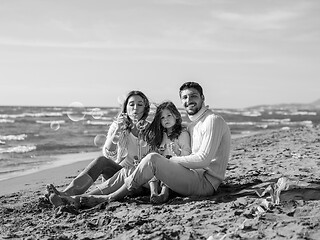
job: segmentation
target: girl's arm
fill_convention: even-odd
[[[188,131],[184,130],[185,131],[182,131],[177,140],[176,140],[170,145],[171,149],[172,152],[177,156],[186,156],[191,154],[191,140],[190,135]]]
[[[185,156],[190,155],[192,151],[191,148],[191,138],[189,132],[186,130],[183,130],[178,138],[178,143],[180,147],[181,151],[180,155],[178,156]]]

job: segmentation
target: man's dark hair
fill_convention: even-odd
[[[204,96],[203,94],[203,90],[202,88],[198,83],[194,82],[186,82],[180,87],[179,94],[181,97],[181,92],[186,89],[193,88],[195,89],[199,92],[200,96]]]

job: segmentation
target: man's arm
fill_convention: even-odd
[[[228,127],[225,122],[221,117],[215,115],[211,115],[206,118],[201,127],[201,135],[199,136],[200,132],[192,135],[193,141],[197,142],[192,144],[198,144],[199,146],[197,151],[188,156],[174,157],[170,158],[174,161],[177,162],[186,167],[192,169],[204,168],[208,166],[213,161],[214,161],[221,142],[221,140],[225,132],[227,131]]]

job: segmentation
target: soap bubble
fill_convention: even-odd
[[[107,138],[106,135],[102,134],[99,134],[95,136],[94,141],[94,145],[100,148],[102,148],[104,145]]]
[[[121,113],[118,115],[119,116],[115,118],[115,120],[118,124],[121,123],[126,122],[127,121],[127,117],[128,117],[127,113]]]
[[[92,108],[91,114],[94,119],[99,119],[103,116],[103,112],[98,108],[94,108],[93,110]]]
[[[154,115],[155,115],[156,111],[156,109],[154,109],[150,108],[149,114]]]
[[[141,131],[145,130],[146,126],[147,128],[148,122],[144,120],[141,120],[137,122],[136,125],[137,129],[140,131]]]
[[[138,121],[135,117],[133,120],[132,118],[132,123],[135,125],[137,125]]]
[[[57,131],[60,127],[60,123],[57,121],[52,121],[50,124],[50,128],[55,131]]]
[[[84,119],[85,115],[85,108],[82,103],[78,102],[74,102],[69,105],[69,107],[70,109],[67,115],[68,115],[69,119],[73,121],[79,121]]]
[[[115,135],[113,139],[112,140],[113,145],[114,144],[118,144],[120,136],[121,135]]]
[[[121,107],[124,103],[126,98],[126,96],[124,95],[120,95],[122,96],[118,96],[117,99],[117,100]]]
[[[142,147],[146,147],[147,146],[147,142],[143,140],[140,140],[140,146]]]

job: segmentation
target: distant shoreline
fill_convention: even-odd
[[[45,164],[40,166],[36,168],[29,169],[24,171],[15,172],[11,174],[10,173],[6,174],[0,175],[0,182],[8,180],[14,178],[18,178],[27,175],[34,174],[41,171],[48,170],[59,167],[61,167],[79,162],[84,161],[88,159],[93,159],[101,154],[101,151],[96,151],[92,152],[69,153],[50,156],[41,156],[41,158],[54,159],[50,164]]]

